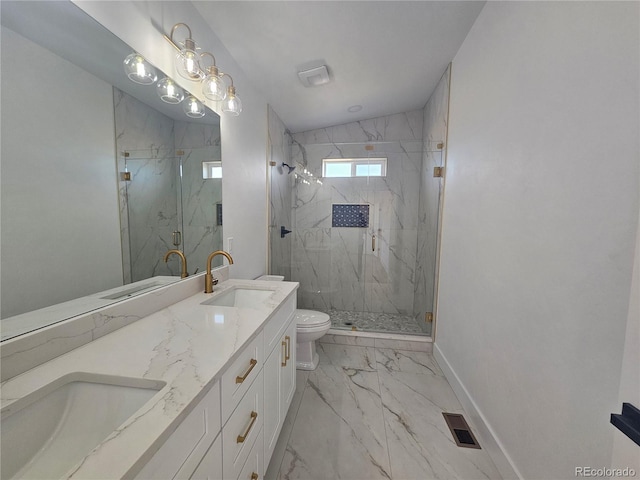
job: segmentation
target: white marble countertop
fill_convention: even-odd
[[[248,341],[255,337],[280,304],[297,289],[298,283],[242,280],[229,280],[216,286],[213,294],[199,293],[34,368],[3,383],[0,398],[3,409],[19,399],[69,373],[80,372],[157,380],[167,382],[165,386],[131,418],[99,445],[63,478],[132,478],[153,455],[219,377],[225,368]],[[274,295],[252,309],[204,305],[200,304],[231,288],[242,286],[274,290]]]

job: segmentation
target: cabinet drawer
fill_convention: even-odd
[[[232,364],[226,370],[222,377],[221,383],[222,395],[222,422],[225,423],[232,413],[245,393],[250,387],[261,371],[264,360],[263,334],[261,332],[240,354]]]
[[[258,434],[262,435],[263,417],[263,376],[261,371],[223,428],[222,434],[223,438],[223,475],[225,479],[236,479],[245,463]]]
[[[154,478],[162,479],[189,478],[200,462],[221,428],[220,413],[220,386],[217,381],[212,388],[188,415],[143,468],[136,478],[143,480]]]
[[[280,339],[285,329],[295,312],[297,300],[295,292],[293,292],[282,304],[276,311],[270,320],[266,324],[264,328],[264,348],[265,354],[267,357],[273,349],[280,344]]]
[[[245,463],[237,479],[238,480],[263,480],[265,471],[263,452],[263,433],[261,430],[256,439]]]

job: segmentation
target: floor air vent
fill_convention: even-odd
[[[443,415],[448,426],[457,445],[461,447],[480,449],[480,446],[463,416],[464,415],[443,412]]]

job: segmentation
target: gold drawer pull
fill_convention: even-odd
[[[283,348],[284,355],[284,359],[281,363],[281,366],[284,367],[287,365],[287,359],[288,361],[287,352],[287,346],[285,341],[282,341],[281,344]]]
[[[237,375],[235,383],[237,384],[245,382],[244,381],[250,373],[257,363],[257,359],[251,359],[250,364],[250,366],[243,376],[238,376]]]
[[[253,472],[250,478],[252,480],[258,480],[259,476],[257,473]]]
[[[253,411],[251,413],[251,419],[252,419],[244,435],[238,435],[237,439],[237,443],[242,443],[245,441],[249,434],[256,420],[258,415],[257,412]]]
[[[290,358],[290,343],[291,337],[289,336],[285,336],[285,339],[287,343],[286,354],[286,360],[289,360]]]

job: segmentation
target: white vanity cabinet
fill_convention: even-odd
[[[295,389],[296,367],[296,325],[294,318],[296,303],[295,296],[291,296],[265,327],[265,354],[267,358],[264,367],[264,407],[265,411],[264,428],[264,457],[267,464],[271,457],[291,402]]]
[[[221,478],[222,470],[222,454],[215,449],[210,449],[219,435],[221,429],[220,414],[220,382],[216,382],[205,396],[187,416],[138,474],[135,478],[140,480],[159,479],[190,479],[207,453],[211,452],[208,462],[210,474],[202,478]]]
[[[294,320],[296,297],[294,292],[287,297],[257,334],[235,356],[234,360],[224,369],[212,388],[182,422],[136,477],[139,480],[155,479],[226,480],[262,480],[275,446],[295,390],[296,325]]]

